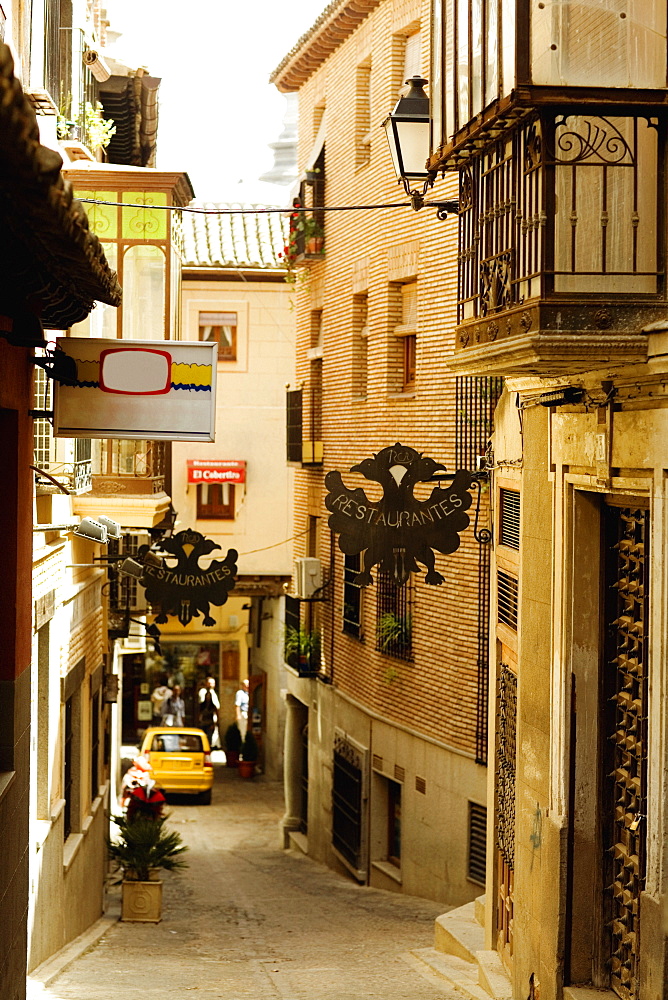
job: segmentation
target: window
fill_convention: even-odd
[[[397,782],[388,779],[388,837],[387,858],[390,863],[399,867],[401,862],[401,798],[402,786]]]
[[[233,520],[235,516],[235,489],[234,484],[226,483],[218,483],[214,484],[202,484],[197,486],[197,519],[220,519]]]
[[[498,616],[498,622],[506,625],[516,631],[518,622],[518,582],[515,578],[499,569],[497,578],[498,582],[497,590]]]
[[[402,586],[397,586],[392,576],[379,568],[377,580],[377,600],[376,649],[389,656],[408,661],[413,660],[412,637],[412,615],[414,599],[414,585],[412,577]]]
[[[487,811],[485,806],[469,802],[469,829],[468,862],[467,874],[470,879],[484,885],[486,881],[486,831]]]
[[[405,89],[405,81],[413,76],[422,74],[421,32],[418,31],[413,34],[408,36],[405,41],[403,70],[402,83],[402,94]]]
[[[493,426],[494,411],[503,390],[503,377],[458,376],[455,381],[455,409],[456,413],[455,436],[455,448],[456,468],[476,471],[478,458],[485,455]]]
[[[348,634],[357,638],[361,637],[362,587],[354,582],[361,568],[361,558],[359,554],[344,556],[343,618],[343,631]]]
[[[288,390],[286,398],[286,418],[287,462],[302,462],[302,420],[303,396],[302,389],[297,390]]]
[[[520,536],[520,493],[517,491],[500,488],[500,522],[499,543],[513,549],[519,550]]]
[[[237,312],[199,312],[199,340],[205,342],[214,342],[218,344],[218,361],[237,361],[237,339],[238,317]]]
[[[137,244],[126,249],[123,258],[123,294],[122,309],[123,337],[128,339],[145,340],[165,340],[165,303],[167,272],[165,253],[161,247],[148,244]]]
[[[400,341],[401,351],[401,388],[405,391],[410,391],[415,387],[416,375],[416,347],[418,314],[417,309],[417,281],[412,281],[399,286],[400,292],[400,311],[401,321],[393,330]]]

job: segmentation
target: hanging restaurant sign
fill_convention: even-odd
[[[217,344],[198,342],[150,341],[63,337],[57,339],[58,348],[71,360],[77,376],[66,384],[56,383],[54,401],[54,435],[62,437],[80,437],[112,439],[214,441]]]
[[[210,613],[210,605],[221,606],[226,602],[235,582],[237,551],[231,548],[224,559],[211,561],[205,569],[199,565],[199,559],[221,546],[196,531],[188,529],[162,540],[161,548],[176,560],[176,565],[170,565],[164,558],[159,565],[144,563],[141,584],[145,588],[147,601],[160,607],[160,613],[155,619],[156,624],[166,624],[169,615],[176,616],[184,627],[194,618],[204,615],[203,626],[213,626],[217,623]]]
[[[469,525],[468,509],[473,501],[469,490],[476,476],[467,470],[458,470],[450,484],[444,488],[437,485],[426,500],[416,500],[413,490],[417,483],[430,481],[436,471],[446,469],[443,465],[423,456],[412,448],[396,443],[350,469],[383,486],[383,496],[377,501],[370,501],[362,488],[350,489],[343,483],[340,471],[330,471],[324,479],[329,491],[324,501],[330,512],[329,525],[339,536],[339,548],[347,555],[363,553],[362,568],[354,582],[362,587],[372,583],[371,569],[377,564],[401,586],[411,573],[419,571],[418,562],[427,568],[425,583],[439,586],[445,578],[435,570],[435,551],[446,554],[456,551],[460,544],[459,534]]]
[[[187,484],[227,483],[240,484],[245,483],[246,465],[245,461],[229,460],[208,460],[192,459],[187,461]]]

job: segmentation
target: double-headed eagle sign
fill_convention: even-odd
[[[235,584],[237,551],[230,548],[224,560],[214,560],[205,568],[200,567],[198,558],[222,547],[198,532],[187,529],[161,541],[161,548],[176,560],[176,565],[170,566],[163,559],[160,565],[144,564],[144,571],[140,583],[145,587],[148,603],[160,605],[160,613],[155,620],[156,624],[166,623],[168,614],[177,617],[184,627],[194,618],[204,615],[202,625],[211,627],[217,623],[210,613],[210,605],[223,606]]]
[[[412,493],[416,484],[430,481],[437,470],[445,470],[444,466],[408,447],[397,443],[352,467],[350,471],[360,473],[366,478],[383,486],[383,496],[376,502],[368,499],[363,489],[346,488],[339,471],[330,471],[324,481],[329,490],[324,504],[330,512],[329,527],[339,535],[339,548],[347,555],[363,553],[362,569],[354,581],[362,587],[372,583],[371,569],[377,564],[394,579],[398,587],[407,581],[410,572],[419,572],[418,561],[427,568],[425,583],[439,586],[445,578],[436,571],[434,550],[446,554],[454,552],[460,545],[459,534],[470,524],[466,511],[472,503],[470,488],[476,476],[467,470],[457,470],[449,487],[436,486],[427,500],[417,500]]]

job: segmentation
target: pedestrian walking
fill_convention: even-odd
[[[151,694],[150,699],[152,706],[152,725],[157,726],[162,724],[162,707],[165,701],[171,696],[172,690],[167,683],[167,677],[165,673],[157,678],[156,686]]]
[[[243,679],[241,688],[236,693],[235,698],[236,720],[243,740],[246,732],[249,707],[249,683],[248,679]]]
[[[163,703],[162,710],[162,724],[166,726],[184,726],[185,708],[185,704],[181,694],[181,687],[177,683],[173,688],[170,697]]]
[[[215,689],[216,682],[214,677],[208,676],[205,680],[204,685],[200,690],[198,695],[199,707],[199,722],[200,726],[207,736],[211,749],[214,749],[214,740],[217,732],[218,712],[220,708],[220,702]],[[215,742],[220,742],[217,738]]]

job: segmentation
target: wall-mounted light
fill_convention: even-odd
[[[579,403],[585,393],[582,387],[566,386],[555,390],[541,394],[538,398],[538,403],[543,406],[548,407],[552,407]]]
[[[426,168],[430,150],[430,116],[429,99],[424,90],[427,80],[418,74],[405,81],[409,88],[408,92],[400,98],[395,107],[382,124],[387,136],[393,165],[397,176],[411,200],[412,207],[417,211],[425,204],[424,197],[434,178]],[[458,210],[458,202],[451,201],[436,203],[438,217],[442,219]]]
[[[33,526],[33,532],[65,531],[101,544],[107,544],[109,539],[119,539],[121,535],[121,525],[106,516],[102,515],[95,519],[85,516],[79,523],[61,524],[37,524]]]

